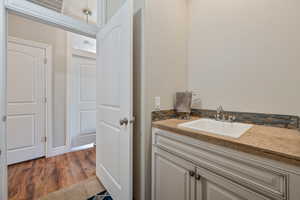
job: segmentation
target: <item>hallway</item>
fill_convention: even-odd
[[[17,164],[9,166],[8,170],[9,188],[9,200],[35,200],[52,192],[68,187],[72,185],[96,176],[95,171],[95,164],[96,156],[95,147],[90,149],[68,153],[54,157],[48,158],[42,158]]]

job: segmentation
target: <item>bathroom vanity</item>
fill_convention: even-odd
[[[230,137],[211,133],[191,128],[187,126],[181,126],[184,120],[172,119],[154,122],[153,121],[152,136],[152,200],[254,200],[300,200],[300,135],[299,131],[265,126],[254,125],[238,138]]]

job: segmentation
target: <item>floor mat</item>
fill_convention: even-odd
[[[99,194],[99,192],[103,193],[102,191],[106,192],[103,186],[96,177],[95,177],[88,180],[71,186],[71,187],[54,192],[44,197],[40,198],[40,200],[85,200],[97,194]]]
[[[104,192],[99,193],[96,195],[87,199],[88,200],[113,200],[109,193],[106,191],[102,191]]]

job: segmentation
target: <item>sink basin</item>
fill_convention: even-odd
[[[203,131],[216,134],[218,135],[227,136],[234,138],[238,138],[253,126],[253,125],[241,123],[233,122],[227,122],[217,121],[212,119],[208,119],[204,118],[205,119],[201,119],[193,121],[180,124],[177,126],[192,129],[200,131]]]

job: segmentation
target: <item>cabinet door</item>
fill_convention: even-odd
[[[211,171],[201,168],[197,168],[195,177],[196,181],[196,200],[270,200],[270,199],[256,193],[237,184],[223,177],[213,173]]]
[[[154,147],[153,153],[152,168],[153,166],[152,177],[152,200],[195,200],[195,181],[194,177],[195,173],[195,167],[193,164],[186,161],[175,156],[155,147]]]

